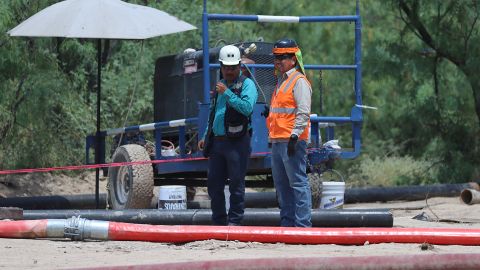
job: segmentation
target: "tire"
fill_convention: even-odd
[[[311,190],[312,208],[313,209],[317,209],[320,207],[320,203],[322,194],[322,180],[319,174],[317,173],[308,173],[308,178]]]
[[[115,167],[110,167],[108,173],[109,178],[108,183],[108,200],[110,208],[115,209],[142,209],[149,208],[152,201],[154,184],[153,175],[153,169],[150,163],[144,164]],[[150,160],[150,158],[144,147],[134,144],[128,144],[117,148],[112,158],[112,163],[123,162],[132,162]]]

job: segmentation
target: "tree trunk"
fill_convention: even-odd
[[[460,67],[466,76],[471,86],[472,93],[474,100],[475,111],[477,116],[478,122],[479,127],[480,125],[480,76],[479,78],[478,73],[474,68],[470,68]]]

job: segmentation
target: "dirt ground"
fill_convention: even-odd
[[[25,196],[61,195],[78,194],[93,194],[95,191],[95,172],[85,172],[77,176],[70,176],[62,174],[40,173],[35,173],[20,175],[10,175],[0,176],[0,198],[4,197]],[[106,192],[106,178],[100,177],[100,192]]]
[[[62,269],[101,266],[117,266],[212,260],[262,258],[363,256],[425,254],[470,253],[480,254],[480,246],[456,246],[434,245],[423,251],[420,244],[398,244],[394,243],[376,244],[367,244],[359,246],[331,245],[305,245],[265,244],[254,242],[220,241],[214,240],[200,241],[183,244],[151,243],[147,242],[108,242],[96,241],[78,242],[60,239],[39,239],[35,240],[15,239],[0,239],[0,269]],[[430,227],[473,228],[480,229],[480,204],[466,205],[457,198],[431,198],[425,201],[350,204],[343,207],[363,209],[390,208],[394,216],[394,227]],[[94,193],[94,175],[88,174],[73,178],[61,175],[33,174],[32,175],[11,177],[0,177],[0,197],[40,195]],[[423,221],[411,218],[423,213],[424,217],[434,221]],[[101,192],[105,192],[105,181],[101,181]]]

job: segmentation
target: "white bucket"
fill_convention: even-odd
[[[158,209],[178,210],[183,209],[187,209],[186,186],[174,185],[168,185],[164,186],[160,186],[159,188],[158,205]]]
[[[320,204],[320,208],[322,209],[326,209],[343,208],[344,201],[345,183],[346,182],[334,182],[330,181],[332,182],[322,182],[322,195]]]

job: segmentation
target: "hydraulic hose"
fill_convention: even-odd
[[[131,209],[127,210],[25,210],[23,213],[23,219],[27,220],[50,219],[65,219],[75,216],[80,216],[87,219],[133,223],[137,223],[159,225],[211,225],[211,210],[204,209],[184,210]],[[323,210],[317,209],[312,211],[312,223],[313,227],[393,227],[393,215],[388,209],[339,209]],[[279,210],[275,209],[246,209],[242,223],[243,225],[252,226],[278,226],[280,223],[280,217]]]
[[[371,244],[382,243],[427,243],[439,245],[480,245],[480,229],[438,228],[306,228],[284,227],[232,226],[187,226],[183,225],[175,226],[136,224],[91,220],[75,217],[65,220],[41,220],[7,221],[0,222],[0,237],[5,238],[70,238],[76,240],[87,240],[141,241],[174,243],[181,243],[206,240],[210,239],[249,242],[298,244],[325,244],[362,245],[367,242]]]

